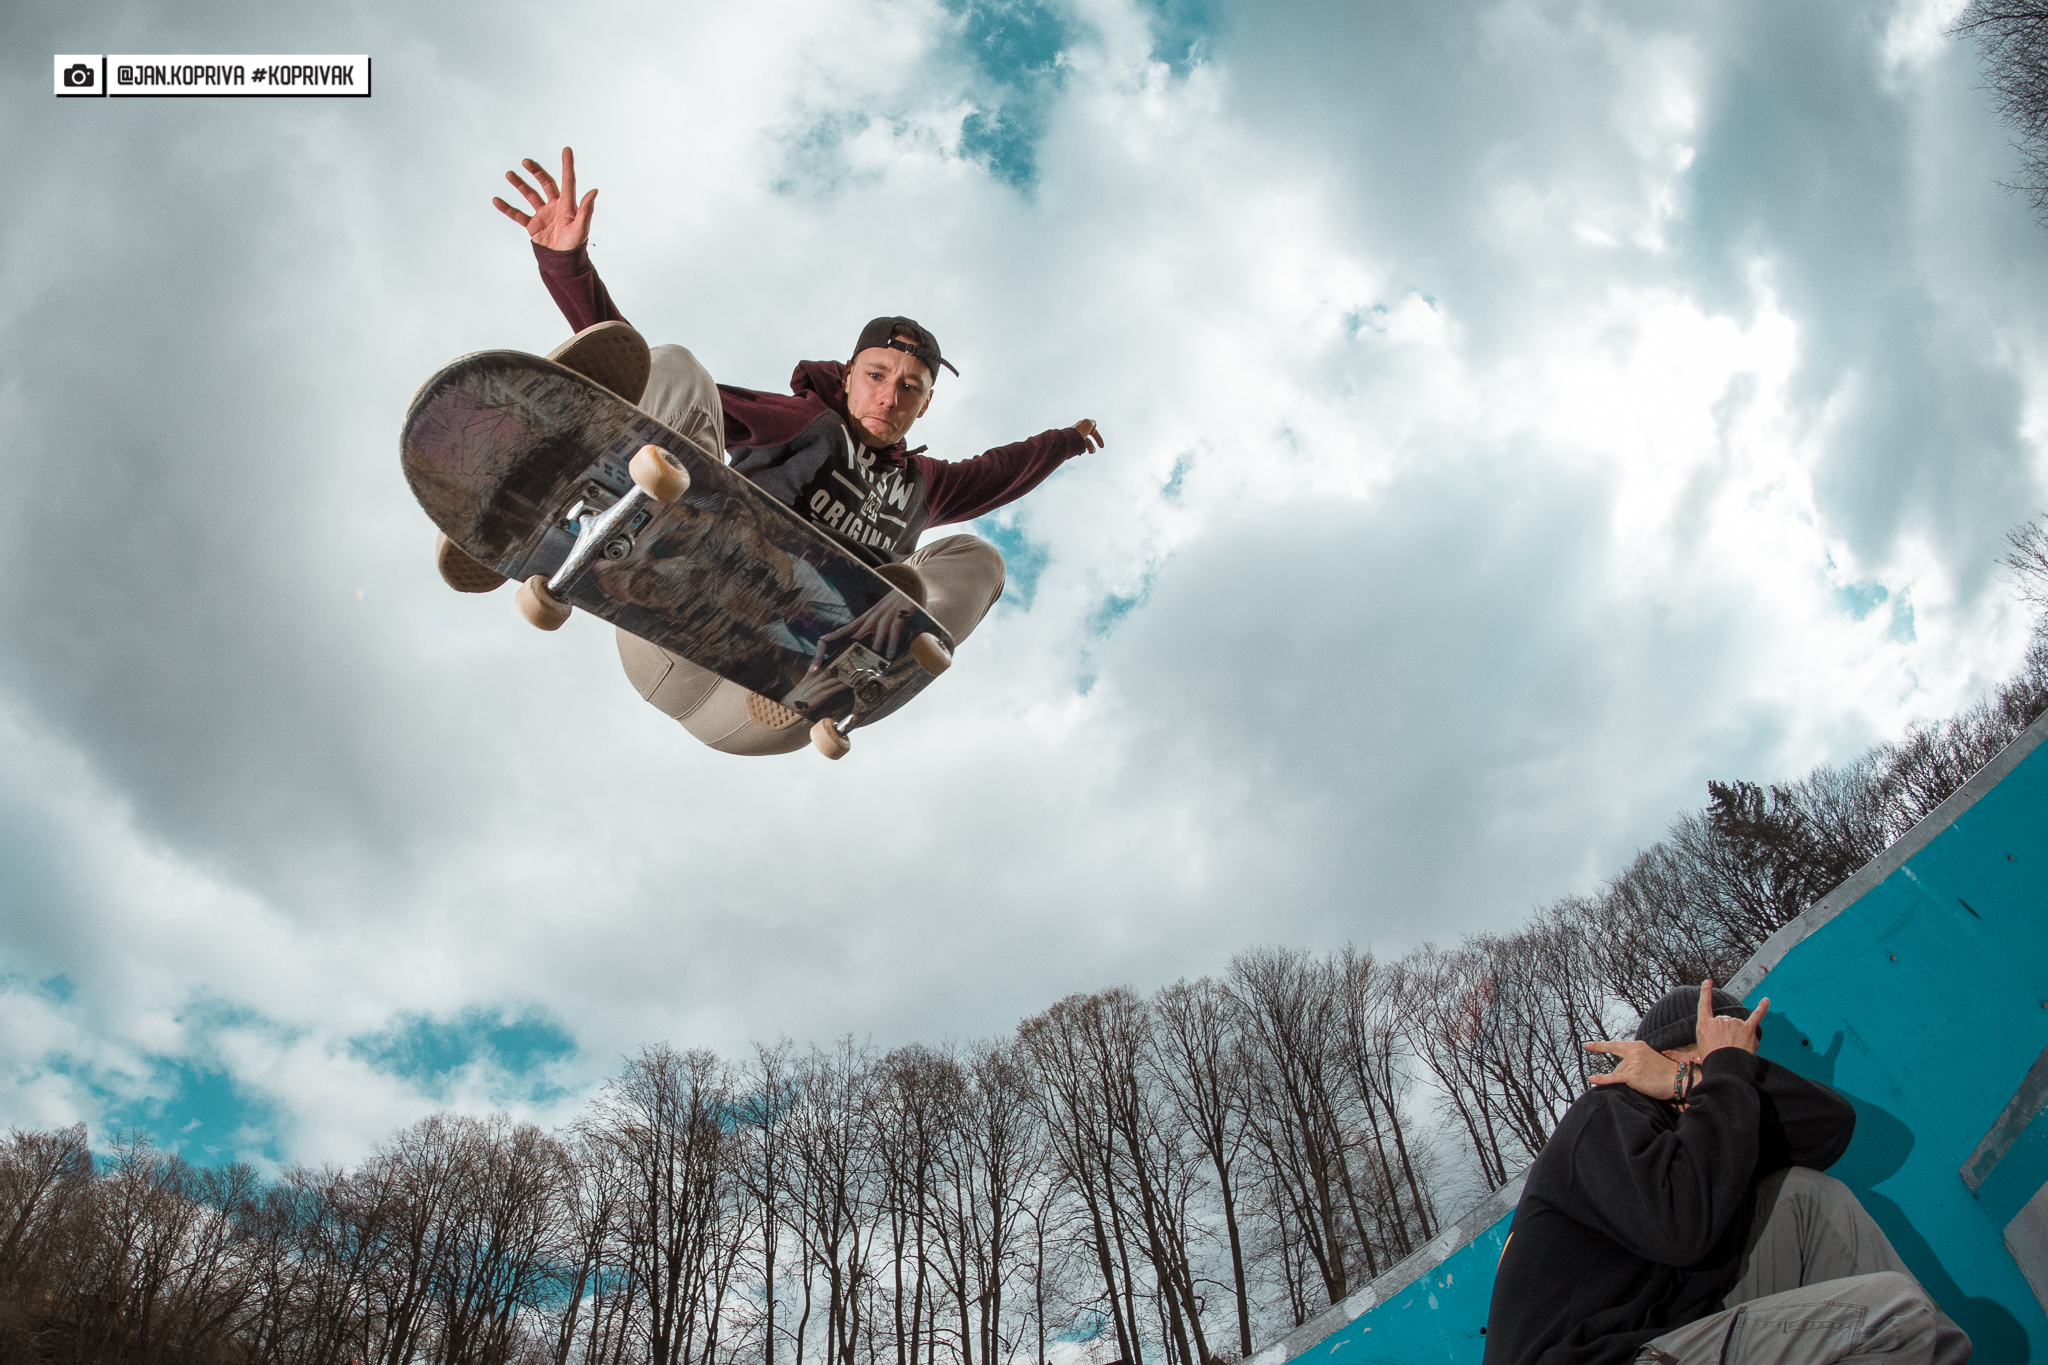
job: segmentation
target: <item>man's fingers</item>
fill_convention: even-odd
[[[491,202],[498,210],[523,228],[527,227],[531,221],[531,217],[515,209],[501,198],[494,197]]]
[[[562,152],[562,180],[563,192],[573,206],[576,202],[576,183],[573,156],[573,151],[565,146]]]
[[[1625,1080],[1616,1072],[1609,1072],[1588,1077],[1588,1084],[1596,1086],[1626,1084]]]
[[[587,221],[591,214],[598,191],[593,189],[585,194],[576,212],[579,219]]]
[[[538,211],[545,206],[545,202],[531,186],[514,171],[506,171],[506,181],[516,188],[534,210]]]
[[[1619,1055],[1623,1050],[1624,1044],[1608,1041],[1585,1042],[1584,1047],[1586,1051]]]
[[[550,200],[560,195],[560,187],[552,175],[536,161],[528,158],[521,163],[546,191]]]
[[[1757,1037],[1761,1038],[1761,1025],[1769,1007],[1769,1000],[1766,996],[1752,1013],[1748,1022],[1752,1027]]]
[[[1702,982],[1700,1000],[1698,1011],[1698,1022],[1703,1023],[1714,1016],[1713,985],[1711,977]]]

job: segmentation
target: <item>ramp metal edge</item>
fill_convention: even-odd
[[[1923,849],[2001,781],[2048,736],[2048,713],[2044,713],[1910,830],[1815,904],[1770,936],[1724,987],[1737,996],[1746,996],[1789,951],[1873,889]]]
[[[1316,1315],[1248,1358],[1248,1365],[1282,1365],[1432,1271],[1515,1208],[1524,1184],[1525,1170],[1475,1204],[1423,1246],[1354,1293]]]
[[[1910,830],[1836,888],[1769,937],[1724,987],[1738,996],[1747,995],[1790,950],[1882,882],[1964,814],[2048,737],[2048,713],[2044,713]],[[1441,1265],[1516,1206],[1527,1175],[1526,1165],[1505,1185],[1482,1199],[1424,1246],[1351,1295],[1314,1316],[1247,1358],[1247,1365],[1284,1365]]]

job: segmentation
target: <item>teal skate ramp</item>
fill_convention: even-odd
[[[1772,1059],[1845,1094],[1857,1110],[1856,1139],[1832,1172],[1853,1190],[1924,1286],[1972,1337],[1979,1362],[2048,1365],[2048,966],[2048,752],[2046,715],[1902,839],[1768,941],[1728,986],[1752,1005],[1769,996],[1762,1051]],[[1493,1278],[1522,1182],[1517,1178],[1408,1260],[1252,1358],[1256,1365],[1302,1359],[1320,1365],[1479,1365]]]

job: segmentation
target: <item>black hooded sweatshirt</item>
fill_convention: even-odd
[[[1494,1284],[1486,1338],[1485,1365],[1599,1365],[1629,1361],[1643,1342],[1716,1311],[1737,1277],[1754,1216],[1755,1188],[1763,1177],[1793,1164],[1823,1170],[1843,1155],[1854,1129],[1854,1110],[1838,1093],[1741,1049],[1728,1047],[1709,1053],[1685,1111],[1621,1085],[1596,1087],[1576,1100],[1528,1172]]]
[[[1067,459],[1086,451],[1086,439],[1071,429],[1054,429],[957,463],[934,459],[901,443],[873,450],[853,437],[845,407],[844,364],[804,360],[794,368],[788,396],[718,384],[727,448],[734,469],[873,565],[907,557],[927,526],[972,520],[1027,494]],[[583,249],[561,252],[533,246],[543,279],[572,329],[579,331],[603,321],[624,320]]]

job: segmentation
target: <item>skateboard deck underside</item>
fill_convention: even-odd
[[[644,444],[659,446],[690,475],[689,491],[672,504],[648,502],[632,511],[592,559],[551,593],[814,720],[852,718],[847,728],[881,719],[930,681],[908,652],[911,640],[929,631],[950,650],[954,642],[938,623],[866,565],[688,440],[595,383],[540,358],[511,351],[467,356],[437,373],[414,397],[402,434],[403,467],[413,492],[436,525],[471,556],[517,583],[535,574],[551,577],[569,558],[580,522],[569,520],[579,501],[592,517],[634,488],[627,462]],[[894,630],[855,632],[876,617],[893,619]]]

